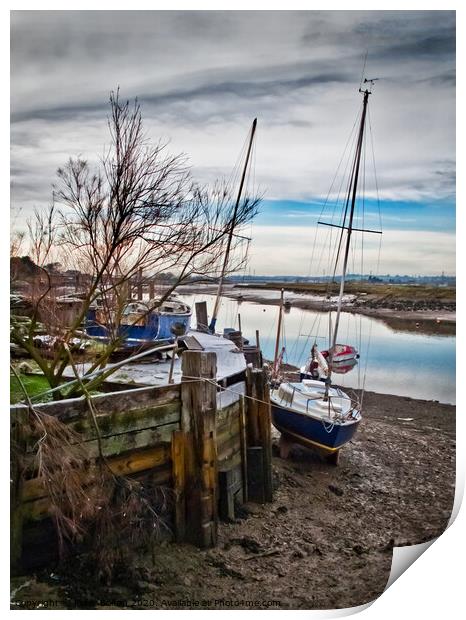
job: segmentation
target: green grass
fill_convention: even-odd
[[[32,374],[33,375],[20,375],[21,380],[29,396],[35,396],[51,388],[44,376]],[[10,374],[10,403],[14,404],[25,399],[23,390],[16,377],[12,374]],[[41,402],[49,402],[52,398],[52,394],[47,394]]]
[[[40,394],[51,389],[50,386],[45,377],[39,374],[21,374],[20,377],[23,384],[29,396],[32,397]],[[21,401],[24,401],[25,396],[22,388],[14,374],[10,373],[10,404],[14,404]],[[39,399],[41,403],[53,401],[53,394],[46,394],[43,398]],[[89,395],[98,395],[104,393],[98,390],[90,390]],[[66,392],[59,397],[64,399],[67,398]],[[56,398],[59,394],[55,393]]]

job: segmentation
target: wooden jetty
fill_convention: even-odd
[[[184,350],[181,358],[182,382],[170,385],[133,388],[92,396],[92,408],[96,413],[97,431],[89,411],[89,404],[84,397],[36,405],[34,410],[55,417],[75,432],[87,456],[78,474],[91,499],[97,479],[95,475],[102,454],[114,474],[136,480],[146,487],[148,498],[152,489],[162,486],[171,490],[174,500],[166,517],[173,539],[192,543],[201,547],[216,545],[218,520],[234,518],[235,504],[247,501],[268,502],[272,500],[271,449],[271,423],[268,382],[264,371],[249,365],[234,376],[234,382],[225,387],[217,380],[216,355],[213,351]],[[36,567],[55,560],[57,556],[57,542],[52,526],[52,503],[43,480],[37,477],[36,449],[37,441],[28,434],[26,423],[31,412],[26,405],[11,406],[12,478],[11,487],[12,561],[14,570]]]

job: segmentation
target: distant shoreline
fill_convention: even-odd
[[[422,332],[449,335],[454,335],[456,330],[456,310],[449,309],[455,304],[447,303],[433,299],[425,301],[426,309],[418,310],[410,308],[411,302],[406,300],[397,300],[397,309],[386,307],[384,298],[371,295],[362,301],[360,297],[349,295],[342,307],[344,312],[363,315],[382,320],[394,329],[410,331],[417,330]],[[223,296],[240,301],[266,305],[278,306],[280,302],[280,289],[269,286],[263,288],[235,286],[230,284],[225,286]],[[289,306],[311,311],[328,311],[329,306],[323,307],[325,302],[323,297],[304,292],[296,292],[295,286],[284,287],[285,301],[289,302]],[[207,285],[185,286],[179,289],[180,294],[199,293],[216,294],[217,290],[216,285],[206,284]],[[336,310],[336,304],[332,302],[329,309]]]

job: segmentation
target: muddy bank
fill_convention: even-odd
[[[401,331],[409,331],[418,330],[424,333],[454,335],[456,330],[456,313],[454,304],[417,304],[409,302],[399,302],[395,304],[371,301],[347,301],[342,303],[342,311],[365,315],[381,320],[393,329]],[[289,307],[295,307],[306,310],[319,312],[337,309],[337,304],[324,304],[323,298],[318,300],[289,295],[285,297],[289,303]],[[235,290],[228,290],[224,296],[263,305],[280,305],[280,297],[264,297],[257,293],[240,293]]]
[[[384,589],[390,570],[393,545],[413,545],[440,535],[448,522],[453,502],[455,479],[455,432],[454,407],[415,399],[367,393],[365,397],[365,416],[356,437],[342,452],[338,468],[328,465],[311,451],[295,447],[287,461],[274,456],[275,500],[269,505],[248,504],[239,510],[235,522],[220,524],[218,548],[202,551],[188,545],[159,543],[152,554],[139,550],[112,585],[99,584],[85,572],[77,558],[66,567],[13,579],[13,608],[109,608],[318,609],[356,606],[376,598]]]
[[[454,335],[456,331],[456,306],[455,302],[438,299],[409,300],[384,298],[376,295],[356,295],[347,295],[343,302],[342,308],[344,312],[364,315],[379,319],[396,331],[417,331],[428,334]],[[249,302],[264,305],[271,305],[278,306],[280,302],[280,293],[278,289],[238,287],[226,285],[223,293],[225,297],[235,299],[239,302]],[[322,296],[286,289],[285,294],[285,299],[288,305],[284,308],[294,307],[306,310],[319,312],[332,310],[336,310],[336,302],[329,305]],[[180,293],[201,295],[206,294],[216,294],[216,288],[212,285],[199,285],[195,287],[186,286],[180,289]]]

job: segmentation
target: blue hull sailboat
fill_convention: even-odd
[[[380,231],[364,230],[358,227],[354,220],[361,161],[365,140],[365,129],[368,100],[371,93],[370,88],[359,89],[363,96],[363,102],[354,156],[352,162],[347,194],[344,201],[342,217],[339,224],[320,222],[318,223],[340,229],[333,274],[334,279],[341,263],[340,283],[335,323],[330,330],[330,341],[326,358],[314,344],[312,360],[317,363],[316,373],[306,373],[302,382],[278,382],[278,343],[280,335],[281,313],[283,306],[283,291],[280,312],[274,365],[272,375],[274,381],[270,394],[273,424],[281,434],[281,454],[285,457],[291,443],[299,443],[305,446],[320,448],[336,465],[340,448],[352,439],[361,421],[360,403],[332,384],[332,373],[338,373],[338,354],[342,348],[337,339],[349,256],[352,245],[352,231],[381,233]],[[358,352],[354,349],[352,357],[354,361]],[[373,80],[365,80],[371,87]],[[325,372],[317,372],[321,367]]]
[[[330,453],[338,450],[354,436],[361,418],[361,414],[353,405],[350,398],[343,391],[333,387],[329,389],[327,401],[325,398],[326,387],[322,381],[305,380],[298,383],[284,383],[273,393],[272,404],[272,414],[274,426],[282,433],[292,440],[314,447],[320,448]]]

